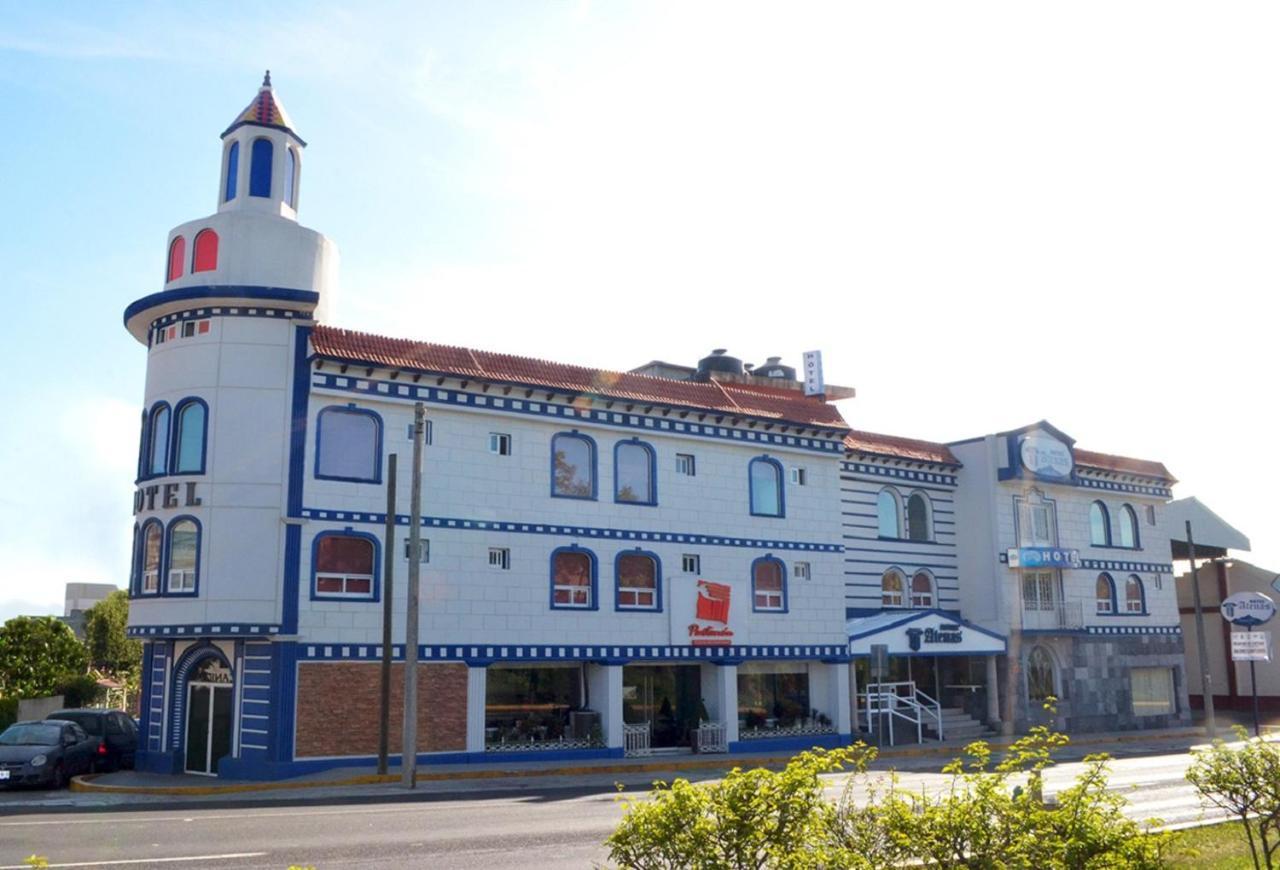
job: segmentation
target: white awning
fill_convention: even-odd
[[[1226,550],[1250,551],[1249,538],[1229,524],[1195,497],[1189,497],[1169,502],[1164,508],[1167,520],[1166,526],[1173,541],[1185,542],[1186,521],[1190,520],[1197,551],[1204,547]]]
[[[938,610],[891,610],[872,616],[847,620],[850,653],[855,657],[870,656],[872,645],[886,645],[890,656],[979,655],[1004,654],[1007,648],[1006,637]]]

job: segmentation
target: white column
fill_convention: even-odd
[[[600,713],[604,740],[607,748],[624,748],[623,723],[623,677],[621,665],[589,664],[587,669],[589,708]]]
[[[485,751],[485,710],[487,686],[487,668],[480,666],[468,666],[466,752],[481,753]]]
[[[850,691],[853,667],[851,662],[847,663],[832,663],[826,665],[830,687],[832,709],[829,714],[838,733],[843,735],[852,733],[852,708]]]
[[[723,724],[726,729],[726,741],[735,742],[739,739],[738,719],[737,674],[737,666],[705,663],[701,667],[701,687],[702,697],[712,721]]]
[[[987,714],[988,724],[993,727],[997,727],[1000,721],[1000,710],[998,688],[998,672],[996,655],[986,656],[985,663],[987,694]]]
[[[849,696],[849,708],[851,712],[851,729],[857,726],[858,720],[858,690],[856,662],[852,660],[847,664],[848,670]]]

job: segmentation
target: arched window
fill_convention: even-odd
[[[148,431],[148,412],[144,409],[141,414],[141,420],[139,440],[139,449],[137,461],[137,478],[140,480],[148,476],[148,457],[147,453]]]
[[[193,253],[192,272],[214,271],[217,267],[218,249],[219,238],[216,233],[211,229],[203,229],[195,236],[193,244]]]
[[[1135,548],[1139,547],[1136,514],[1130,505],[1126,504],[1122,506],[1118,516],[1119,526],[1119,547]]]
[[[1038,646],[1032,649],[1028,656],[1027,665],[1027,674],[1028,696],[1031,702],[1045,702],[1049,697],[1057,697],[1056,684],[1056,669],[1052,656],[1045,648]]]
[[[882,607],[896,608],[905,606],[905,577],[899,570],[891,569],[884,573],[882,580]]]
[[[576,432],[555,434],[552,439],[552,496],[591,499],[596,498],[596,454],[594,440]]]
[[[1131,614],[1140,614],[1145,613],[1145,592],[1141,579],[1136,575],[1131,575],[1126,579],[1125,590],[1125,612]]]
[[[917,492],[910,495],[907,502],[907,524],[908,538],[913,541],[928,541],[932,539],[931,526],[930,506],[927,498],[923,493]]]
[[[295,193],[297,166],[297,158],[295,150],[290,147],[286,148],[287,160],[285,180],[284,202],[292,208],[296,208],[295,201]]]
[[[656,463],[654,451],[650,446],[637,440],[619,442],[615,447],[614,455],[615,501],[629,504],[656,505],[656,490],[655,483]]]
[[[1089,511],[1090,537],[1091,544],[1095,546],[1111,546],[1111,536],[1109,518],[1109,514],[1104,504],[1100,501],[1095,501],[1091,503]]]
[[[910,602],[911,608],[932,608],[934,604],[934,594],[933,579],[927,571],[919,571],[913,576],[911,584]]]
[[[752,459],[749,464],[749,482],[750,512],[752,516],[781,517],[785,515],[784,495],[782,486],[783,474],[782,465],[776,461],[766,456]]]
[[[899,499],[895,491],[887,488],[878,493],[877,500],[878,533],[880,537],[897,539],[901,537],[901,511]]]
[[[381,483],[381,444],[382,422],[380,416],[372,411],[351,406],[344,407],[332,406],[320,411],[318,417],[315,474],[317,478],[354,482]]]
[[[159,579],[161,564],[162,540],[162,528],[159,520],[150,520],[142,526],[141,541],[141,549],[138,560],[139,574],[138,587],[140,594],[147,595],[159,593]]]
[[[205,403],[199,399],[184,399],[177,407],[175,414],[175,428],[173,474],[193,473],[205,473],[205,451],[207,416]]]
[[[615,607],[620,610],[661,610],[660,585],[661,579],[659,561],[655,555],[640,551],[632,551],[618,554],[615,564],[616,584],[616,593]]]
[[[224,201],[230,201],[235,198],[237,192],[239,145],[239,141],[233,141],[228,149],[226,179],[224,194]]]
[[[315,539],[313,553],[313,598],[351,598],[376,600],[377,543],[371,536],[345,532],[321,532]]]
[[[169,251],[166,282],[173,281],[182,276],[185,259],[185,240],[183,236],[179,235],[172,240]]]
[[[782,612],[787,611],[785,566],[780,560],[767,556],[755,560],[752,564],[752,591],[753,611]]]
[[[596,592],[596,561],[593,553],[579,547],[557,549],[551,555],[551,609],[597,609]]]
[[[1102,615],[1113,614],[1115,610],[1115,590],[1113,578],[1107,573],[1098,574],[1096,585],[1096,613]]]
[[[250,196],[257,197],[271,197],[273,148],[272,142],[265,138],[258,138],[252,143],[250,175]]]
[[[197,576],[199,560],[199,525],[193,518],[183,517],[174,520],[169,527],[167,548],[167,594],[197,594]]]
[[[160,403],[152,408],[150,425],[147,436],[148,452],[147,472],[149,476],[157,476],[166,474],[168,469],[168,454],[170,427],[170,409],[166,403]]]

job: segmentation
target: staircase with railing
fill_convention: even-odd
[[[917,689],[914,680],[890,683],[874,683],[868,686],[860,698],[858,724],[873,736],[880,730],[890,746],[896,745],[897,732],[904,728],[915,730],[916,742],[924,742],[926,726],[940,741],[944,739],[944,719],[940,702]]]

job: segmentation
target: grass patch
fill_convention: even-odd
[[[1166,852],[1166,866],[1173,868],[1211,867],[1215,870],[1251,870],[1254,866],[1241,822],[1230,822],[1176,831],[1173,835]]]

